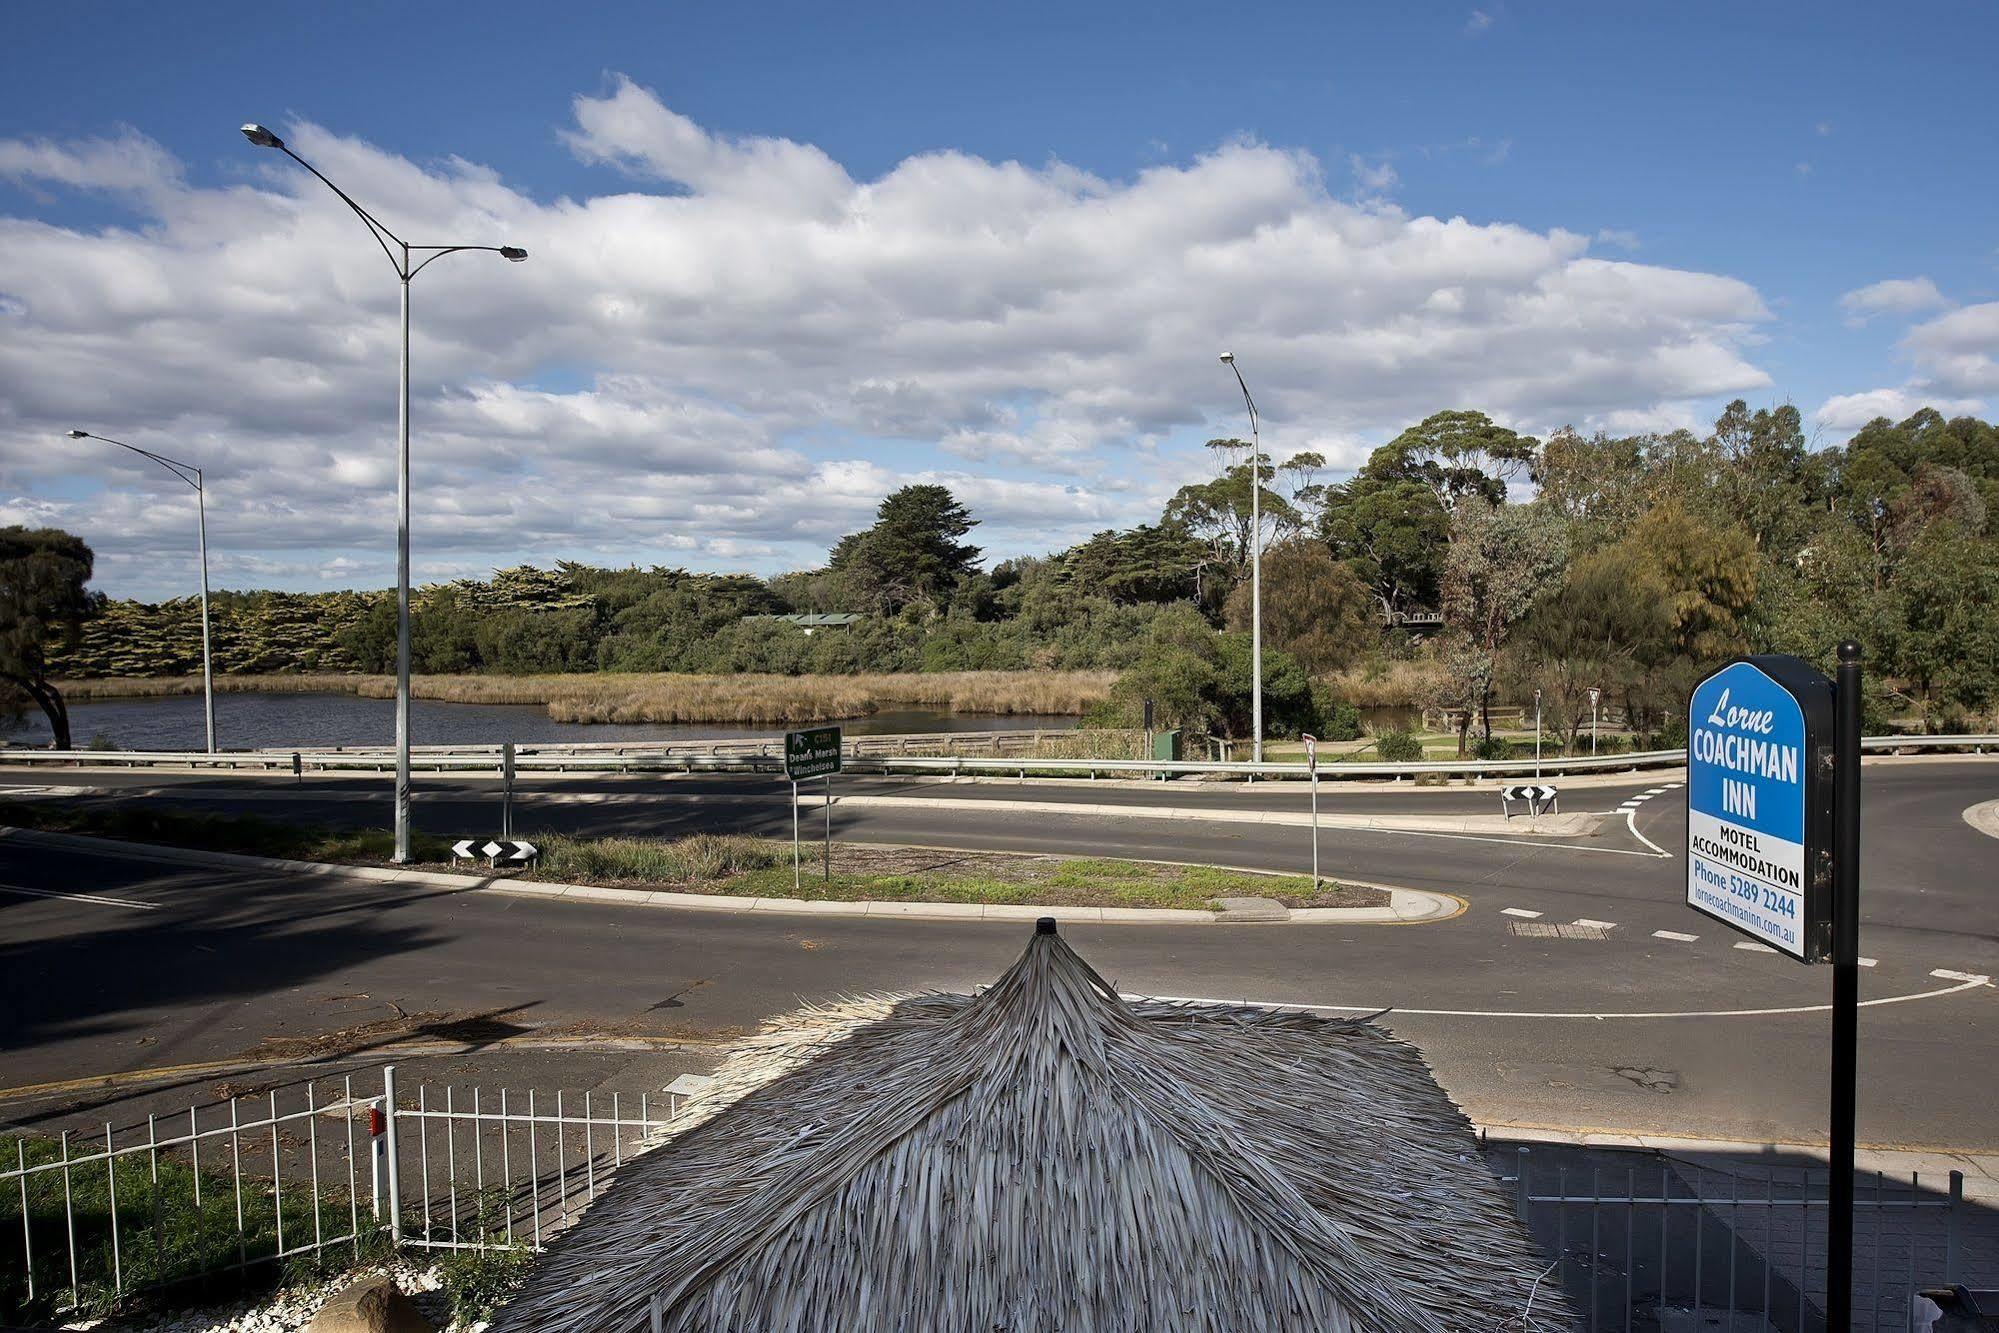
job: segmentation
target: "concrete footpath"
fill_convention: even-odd
[[[1388,905],[1375,907],[1289,909],[1269,899],[1237,899],[1222,911],[1110,907],[814,900],[687,893],[548,882],[511,877],[303,861],[161,846],[0,826],[0,844],[76,849],[147,862],[273,872],[313,877],[342,877],[443,889],[706,912],[779,914],[793,916],[1019,921],[1050,917],[1059,921],[1095,924],[1414,924],[1452,919],[1466,909],[1462,899],[1431,891],[1370,884],[1390,895]]]

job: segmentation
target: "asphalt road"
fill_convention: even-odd
[[[723,1039],[805,999],[858,990],[974,986],[999,973],[1023,942],[1018,925],[820,918],[756,918],[179,869],[109,857],[8,848],[0,855],[0,987],[9,1014],[5,1085],[230,1057],[288,1038],[356,1032],[400,1012],[532,1029]],[[1564,839],[1327,831],[1321,845],[1330,874],[1455,892],[1470,904],[1456,921],[1412,927],[1069,927],[1085,956],[1130,992],[1397,1010],[1383,1021],[1422,1045],[1453,1095],[1482,1122],[1785,1142],[1823,1138],[1828,971],[1733,947],[1741,937],[1680,905],[1680,791],[1652,781],[1566,791],[1572,807],[1613,812],[1592,836]],[[1999,846],[1963,823],[1964,806],[1999,796],[1999,761],[1870,764],[1866,792],[1863,1000],[1862,1139],[1879,1145],[1998,1148],[1999,991],[1931,975],[1936,970],[1999,976]],[[942,785],[847,780],[849,794],[942,793],[993,807],[943,810],[874,804],[837,810],[836,837],[955,846],[1105,852],[1286,869],[1309,864],[1305,829],[1202,818],[1214,810],[1302,803],[1300,790],[1026,784]],[[708,779],[544,781],[521,799],[522,828],[670,833],[701,826],[789,832],[788,791],[776,783]],[[10,774],[11,784],[73,783],[150,789],[140,798],[314,820],[378,824],[387,812],[379,782],[309,782]],[[1327,787],[1328,810],[1493,813],[1490,791]],[[425,784],[418,822],[439,833],[493,832],[488,783]],[[1009,795],[1097,804],[1185,802],[1176,820],[1007,810]],[[1595,940],[1528,937],[1515,928],[1581,920],[1610,923]]]

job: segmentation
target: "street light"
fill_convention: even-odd
[[[1263,759],[1263,720],[1262,697],[1260,565],[1261,539],[1260,506],[1261,474],[1261,452],[1257,410],[1232,352],[1224,351],[1219,359],[1230,367],[1238,381],[1246,406],[1252,431],[1251,497],[1252,501],[1252,664],[1253,762],[1261,763]]]
[[[125,443],[78,429],[72,429],[66,433],[73,439],[93,439],[121,448],[159,464],[192,488],[197,495],[198,535],[201,569],[201,614],[206,751],[212,755],[216,751],[214,705],[210,635],[208,583],[205,530],[205,489],[201,469]]]
[[[462,251],[488,251],[516,263],[527,259],[526,250],[513,246],[449,245],[413,245],[404,241],[265,127],[251,122],[240,129],[251,145],[279,150],[326,185],[364,222],[395,269],[401,285],[401,350],[398,413],[398,581],[395,814],[394,861],[400,864],[411,860],[410,819],[410,282],[423,268],[441,256]],[[423,256],[412,264],[413,255]]]

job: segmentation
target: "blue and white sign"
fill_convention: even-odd
[[[1795,958],[1809,961],[1819,951],[1809,907],[1818,905],[1812,879],[1813,810],[1819,786],[1812,768],[1818,745],[1799,697],[1755,663],[1737,660],[1707,678],[1692,693],[1688,717],[1688,904]]]

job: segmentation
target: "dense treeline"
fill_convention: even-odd
[[[1587,690],[1597,686],[1640,734],[1670,739],[1683,724],[1673,713],[1701,666],[1738,651],[1791,651],[1825,663],[1839,637],[1862,639],[1879,683],[1873,725],[1899,714],[1942,729],[1990,718],[1999,696],[1999,548],[1989,518],[1999,502],[1999,432],[1986,422],[1923,411],[1900,423],[1876,420],[1839,448],[1810,450],[1796,409],[1752,410],[1734,402],[1706,434],[1520,436],[1469,410],[1438,413],[1386,443],[1345,483],[1326,485],[1319,455],[1252,461],[1243,441],[1215,440],[1216,478],[1180,489],[1155,523],[1100,534],[1064,552],[983,566],[971,514],[942,486],[910,486],[885,499],[872,526],[839,541],[824,568],[765,579],[671,569],[523,568],[420,590],[412,646],[420,673],[642,671],[819,673],[1108,668],[1125,672],[1103,720],[1129,722],[1149,699],[1162,720],[1235,736],[1248,731],[1250,488],[1262,488],[1266,722],[1273,732],[1353,729],[1336,697],[1355,682],[1392,673],[1414,702],[1451,719],[1466,750],[1491,744],[1491,705],[1541,693],[1551,728],[1572,740],[1588,720]],[[386,670],[393,662],[394,604],[388,593],[264,593],[222,593],[213,604],[220,671]],[[108,602],[52,666],[68,676],[173,674],[199,669],[198,620],[192,599],[154,605]],[[852,628],[807,632],[774,616],[861,612]]]

